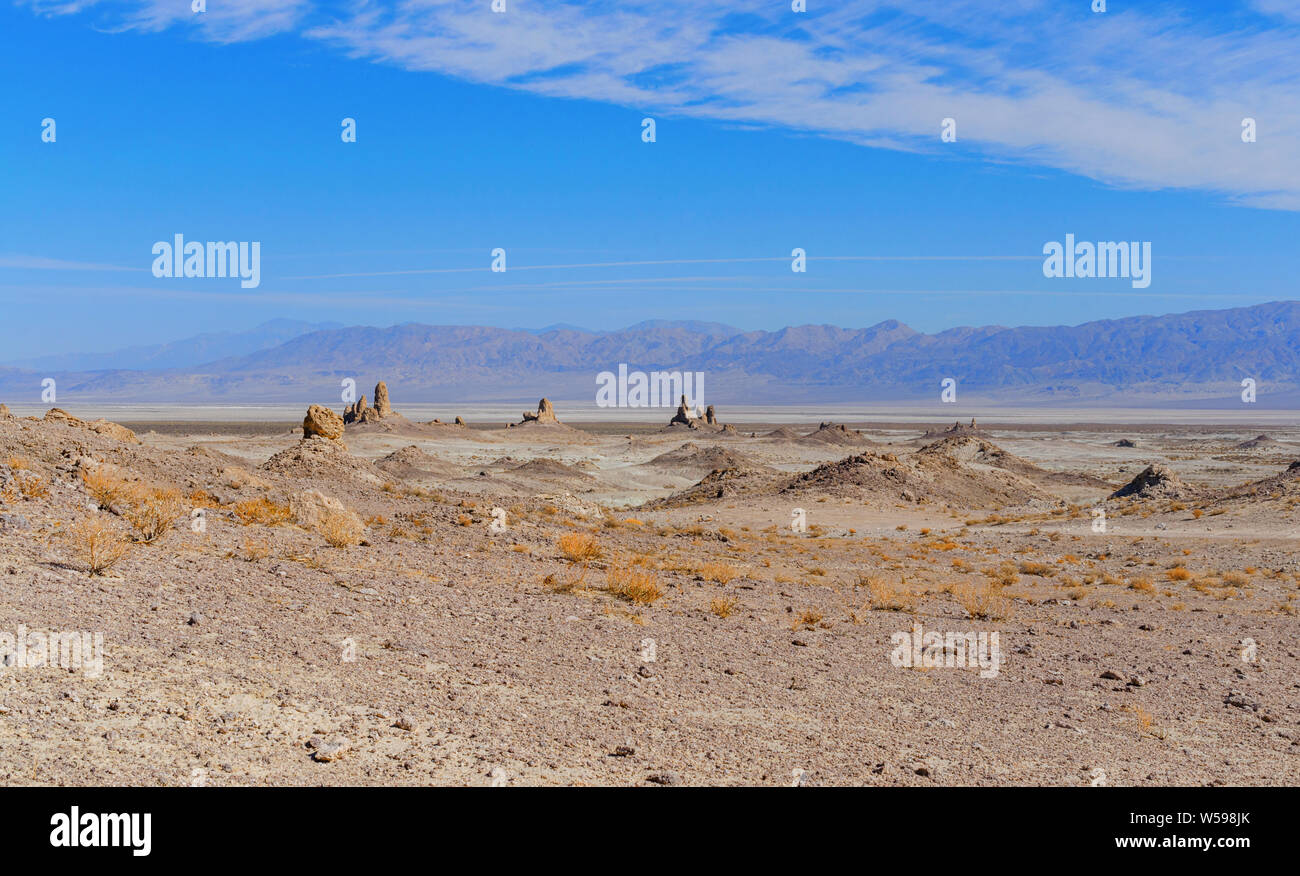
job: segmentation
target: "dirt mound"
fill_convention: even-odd
[[[669,469],[701,469],[709,471],[720,469],[764,468],[743,454],[729,449],[715,446],[704,448],[694,442],[686,442],[678,448],[659,455],[650,460],[647,464]]]
[[[1270,498],[1276,496],[1290,498],[1300,494],[1300,461],[1295,461],[1280,473],[1258,480],[1246,483],[1228,490],[1220,497],[1220,501],[1247,499]]]
[[[871,443],[859,430],[850,430],[845,425],[828,422],[822,422],[818,429],[797,439],[797,443],[808,445],[860,446]]]
[[[1277,450],[1285,448],[1287,446],[1265,434],[1260,434],[1254,438],[1237,444],[1234,449],[1243,450]]]
[[[996,469],[1014,474],[1037,484],[1059,484],[1110,488],[1110,484],[1093,477],[1063,472],[1053,472],[1042,468],[981,438],[965,435],[944,438],[927,445],[917,452],[918,459],[935,459],[939,457],[948,457],[963,465]]]
[[[767,468],[740,467],[713,470],[697,484],[664,498],[653,500],[641,506],[645,511],[686,506],[741,496],[759,496],[775,494],[781,485],[781,477],[779,473]]]
[[[320,482],[348,481],[368,485],[380,485],[388,480],[373,464],[353,456],[338,442],[315,436],[302,440],[297,444],[274,455],[259,467],[262,471]]]
[[[440,477],[453,477],[460,474],[459,467],[424,451],[415,445],[408,445],[375,462],[375,467],[387,474],[405,480],[415,480],[431,476]]]
[[[795,441],[804,437],[801,433],[789,426],[782,426],[760,437],[771,439]]]
[[[1196,490],[1183,482],[1173,470],[1164,464],[1151,464],[1123,487],[1111,494],[1111,498],[1133,497],[1143,499],[1164,498],[1177,499],[1194,495]]]
[[[790,479],[781,489],[782,494],[843,497],[861,500],[900,501],[916,503],[941,502],[964,508],[985,508],[1027,504],[1036,501],[1048,501],[1050,497],[1029,480],[1008,471],[987,467],[975,467],[945,452],[919,453],[912,463],[904,462],[892,453],[862,453],[820,466]]]
[[[510,469],[510,472],[514,473],[546,478],[576,478],[586,480],[592,480],[591,476],[577,468],[552,459],[536,458]]]

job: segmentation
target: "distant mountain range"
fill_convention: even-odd
[[[954,378],[960,398],[1019,404],[1221,407],[1241,406],[1242,379],[1255,379],[1259,408],[1290,407],[1300,401],[1300,302],[1287,301],[1233,309],[1096,321],[1077,326],[957,328],[929,335],[892,320],[858,330],[811,324],[774,331],[745,331],[717,323],[650,321],[621,330],[596,332],[562,325],[536,331],[482,327],[407,324],[384,328],[273,321],[246,333],[200,336],[177,343],[104,354],[51,358],[0,369],[0,401],[37,403],[42,377],[57,379],[60,402],[337,403],[342,379],[353,378],[362,393],[380,379],[388,382],[396,408],[404,402],[535,402],[538,398],[594,400],[597,374],[626,363],[630,370],[686,370],[705,373],[704,401],[721,404],[825,403],[939,399],[941,380]]]
[[[244,332],[204,333],[170,343],[126,348],[109,352],[54,355],[7,362],[8,366],[38,371],[152,370],[192,368],[217,359],[238,356],[272,347],[309,332],[342,327],[341,323],[329,322],[315,323],[277,318]]]

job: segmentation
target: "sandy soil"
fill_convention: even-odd
[[[1297,540],[1300,428],[1268,428],[1269,440],[1245,447],[1262,429],[1224,426],[990,425],[965,438],[919,440],[930,424],[749,423],[733,434],[641,423],[575,427],[348,429],[343,446],[281,423],[136,423],[139,445],[70,422],[0,419],[0,649],[26,631],[102,633],[103,668],[26,665],[13,645],[0,658],[0,782],[8,784],[852,784],[1296,784],[1300,779],[1300,681]],[[927,633],[997,633],[1000,658],[993,672],[938,645],[904,666],[893,638],[918,626]],[[361,528],[332,547],[300,496],[311,489],[340,502]],[[101,576],[88,573],[85,525],[98,521],[109,537],[138,540]],[[1168,466],[1181,480],[1166,494],[1115,500],[1108,496],[1153,463]],[[153,503],[178,516],[152,544],[131,521]],[[596,555],[579,556],[584,534]]]

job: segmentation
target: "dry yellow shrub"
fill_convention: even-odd
[[[130,549],[130,541],[107,522],[99,517],[81,519],[67,531],[64,536],[69,543],[76,559],[80,560],[92,577],[102,575],[120,561]]]

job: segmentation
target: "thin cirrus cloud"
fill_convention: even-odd
[[[291,30],[355,58],[556,97],[596,100],[644,111],[812,133],[878,148],[938,152],[941,119],[956,119],[959,148],[996,160],[1067,171],[1122,188],[1207,190],[1240,205],[1300,211],[1300,16],[1293,0],[1222,0],[1210,14],[1190,3],[1137,6],[1113,3],[1107,13],[1092,13],[1089,3],[1046,0],[867,0],[811,3],[808,13],[793,13],[785,0],[626,0],[580,4],[558,0],[508,0],[505,14],[492,13],[489,1],[419,0],[314,4],[307,0],[224,0],[198,16],[181,0],[26,0],[40,14],[91,13],[100,26],[157,31],[177,25],[213,42],[241,42]],[[1245,117],[1257,119],[1258,142],[1243,144],[1240,131]]]

